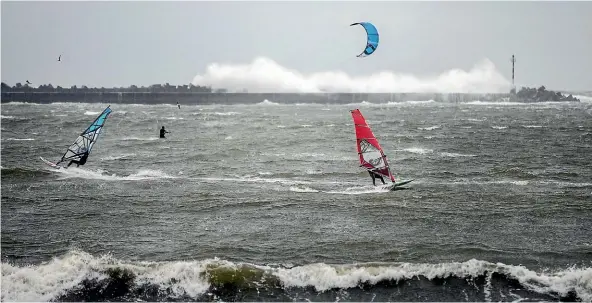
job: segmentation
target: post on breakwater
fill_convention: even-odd
[[[512,66],[512,86],[511,93],[514,94],[516,93],[516,89],[514,80],[515,78],[515,64],[516,60],[514,55],[512,55],[512,60],[511,58]]]

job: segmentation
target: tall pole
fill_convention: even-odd
[[[512,60],[511,58],[512,66],[512,89],[515,93],[515,85],[514,81],[515,77],[515,71],[514,73],[515,68],[515,64],[516,60],[514,55],[512,55]]]
[[[514,55],[512,55],[512,61],[511,59],[512,65],[512,86],[514,86],[515,72],[514,73],[515,64],[516,60]]]

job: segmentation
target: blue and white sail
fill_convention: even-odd
[[[56,165],[62,162],[74,160],[78,162],[84,153],[90,153],[94,145],[97,141],[107,118],[111,112],[110,106],[108,106],[93,122],[90,126],[79,135],[73,144],[69,146],[67,150],[60,160],[56,164]]]
[[[361,22],[357,23],[354,23],[349,26],[360,25],[365,29],[367,35],[367,39],[366,46],[362,52],[356,57],[365,57],[373,54],[378,46],[379,42],[379,36],[378,32],[376,28],[372,23],[366,22]]]

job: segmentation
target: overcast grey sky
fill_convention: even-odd
[[[504,77],[511,79],[511,54],[517,54],[516,83],[527,85],[544,85],[553,89],[592,90],[592,2],[178,2],[11,2],[1,1],[1,78],[10,85],[28,80],[36,84],[106,86],[150,85],[158,83],[185,84],[204,73],[209,64],[248,64],[258,57],[268,58],[282,66],[305,74],[341,70],[354,77],[384,70],[424,77],[437,75],[453,69],[469,70],[482,59],[489,59]],[[354,57],[364,48],[365,40],[363,29],[348,26],[357,21],[370,21],[378,27],[381,41],[376,53],[366,58]],[[63,62],[55,61],[61,53]]]

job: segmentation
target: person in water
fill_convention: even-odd
[[[171,133],[167,131],[166,131],[164,126],[162,126],[162,128],[160,130],[160,138],[166,138],[165,135],[165,133]]]
[[[73,164],[76,164],[77,166],[78,167],[85,164],[89,155],[88,151],[84,148],[81,151],[81,156],[79,160],[71,160],[67,166],[68,167]]]
[[[180,110],[180,105],[178,101],[177,104],[177,105]]]
[[[380,174],[377,174],[372,171],[368,171],[371,177],[372,177],[373,185],[376,186],[375,180],[377,179],[375,178],[380,178],[380,179],[384,185],[385,184],[386,184],[383,178]]]

